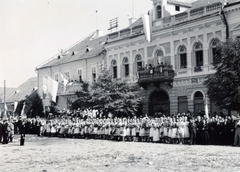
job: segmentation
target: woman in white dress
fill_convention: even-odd
[[[176,144],[178,139],[178,134],[177,136],[178,133],[177,132],[178,128],[177,127],[176,119],[177,118],[173,117],[172,127],[172,131],[171,135],[172,143],[175,144]]]
[[[180,117],[178,123],[177,121],[178,131],[179,144],[183,144],[184,142],[183,138],[184,140],[184,123],[182,117]]]
[[[153,124],[153,141],[154,143],[159,142],[160,138],[159,131],[159,125],[156,120]]]
[[[184,121],[184,143],[186,143],[190,142],[190,134],[188,125],[189,125],[188,117],[186,116],[182,118],[184,119],[183,123]]]

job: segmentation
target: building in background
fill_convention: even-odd
[[[168,115],[179,112],[185,112],[189,111],[194,112],[204,111],[206,106],[210,113],[221,111],[211,101],[207,100],[207,89],[203,84],[207,75],[214,73],[212,62],[214,61],[214,55],[217,43],[221,41],[225,41],[229,38],[234,38],[240,36],[240,19],[238,16],[240,13],[240,2],[236,0],[230,0],[227,2],[221,2],[213,0],[201,0],[190,3],[186,1],[174,0],[152,0],[153,6],[152,10],[125,29],[112,33],[108,35],[108,41],[105,47],[107,51],[107,65],[111,70],[114,77],[128,80],[132,82],[138,82],[145,90],[145,98],[143,104],[143,113],[147,113],[153,115],[160,112]],[[146,70],[143,68],[150,65],[151,70]]]
[[[69,102],[73,101],[76,98],[75,91],[81,89],[80,84],[82,80],[89,82],[95,81],[101,69],[104,65],[105,55],[105,50],[104,45],[106,41],[106,36],[102,36],[102,32],[97,30],[85,38],[64,51],[61,50],[59,54],[55,56],[51,59],[43,64],[37,67],[36,70],[38,73],[38,92],[43,101],[44,106],[45,110],[51,105],[51,101],[55,101],[60,109],[67,109],[69,106]],[[58,82],[58,87],[53,88],[53,83]],[[49,96],[49,94],[56,95],[57,99],[53,100],[53,96]]]
[[[143,113],[147,113],[152,116],[160,112],[168,115],[179,112],[187,112],[188,110],[192,112],[204,111],[206,107],[210,113],[216,112],[220,112],[219,108],[214,105],[208,98],[206,94],[208,89],[202,84],[207,76],[215,72],[212,65],[216,48],[218,42],[225,41],[229,38],[235,38],[240,36],[240,2],[237,0],[220,1],[214,0],[152,0],[152,10],[138,19],[130,19],[129,27],[120,30],[103,36],[99,36],[99,32],[95,32],[83,40],[57,55],[47,62],[37,68],[38,76],[38,92],[42,97],[46,107],[50,105],[51,96],[44,97],[44,92],[48,92],[49,86],[48,76],[58,82],[57,97],[57,103],[61,109],[68,108],[68,102],[76,98],[75,92],[79,87],[79,81],[84,80],[90,82],[94,81],[99,73],[101,67],[106,65],[111,71],[113,78],[117,78],[131,82],[137,82],[144,88],[145,98],[143,101]]]
[[[6,106],[7,114],[10,115],[15,115],[14,113],[18,104],[21,100],[25,100],[26,98],[27,97],[35,96],[33,95],[37,94],[37,87],[38,83],[37,81],[37,77],[33,77],[31,78],[30,78],[25,82],[18,87],[16,88],[11,89],[11,91],[6,92]],[[4,110],[4,102],[1,102],[0,104],[1,114],[3,114]],[[19,113],[18,115],[20,115]],[[8,88],[7,89],[8,91]]]

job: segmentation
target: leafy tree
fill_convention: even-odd
[[[240,99],[239,95],[240,79],[240,40],[238,39],[234,40],[230,39],[227,42],[219,44],[216,50],[216,55],[214,58],[215,60],[213,64],[216,71],[215,74],[211,75],[208,76],[206,81],[205,82],[206,87],[208,88],[208,92],[207,93],[210,98],[211,101],[215,102],[215,104],[221,108],[226,109],[227,109],[229,113],[229,115],[231,110],[232,110],[240,112]]]
[[[116,115],[120,116],[131,116],[135,115],[138,109],[141,104],[142,99],[141,88],[135,83],[128,83],[119,79],[113,79],[110,71],[105,69],[101,74],[96,81],[92,83],[91,88],[87,86],[88,89],[83,89],[77,92],[78,98],[73,104],[83,105],[84,108],[98,109],[99,110],[106,114],[109,112]]]
[[[37,93],[35,94],[34,94],[30,96],[26,97],[25,102],[25,109],[26,109],[25,111],[27,115],[27,117],[28,117],[32,118],[37,116],[42,117],[44,117],[43,108],[43,104],[41,99],[38,93]]]
[[[77,110],[79,107],[81,110],[88,109],[90,107],[91,107],[90,99],[91,99],[90,91],[88,90],[90,90],[90,86],[88,82],[84,82],[84,81],[80,83],[81,87],[82,88],[74,93],[76,94],[78,98],[74,101],[72,102],[71,107],[73,109]]]

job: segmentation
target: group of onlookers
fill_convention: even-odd
[[[213,117],[207,118],[199,116],[193,116],[183,113],[185,114],[178,114],[170,117],[164,116],[155,118],[146,116],[139,118],[135,117],[119,118],[118,117],[112,118],[95,118],[87,117],[83,118],[75,117],[58,117],[51,119],[36,118],[28,119],[24,119],[19,123],[19,119],[11,120],[4,120],[2,126],[0,120],[0,127],[5,134],[3,134],[3,143],[6,143],[12,140],[12,136],[19,133],[19,126],[24,126],[24,133],[41,135],[51,137],[73,138],[96,139],[101,139],[121,141],[151,142],[177,144],[188,144],[195,145],[193,144],[218,145],[236,145],[240,146],[240,124],[239,119],[237,119],[232,116],[227,116],[223,117],[216,115]]]
[[[154,118],[146,116],[141,118],[134,117],[120,118],[80,118],[75,117],[69,118],[56,118],[49,120],[42,119],[40,123],[41,123],[40,131],[42,135],[56,137],[101,139],[125,141],[152,142],[179,144],[191,144],[234,145],[240,145],[240,124],[238,119],[233,119],[235,118],[230,116],[222,117],[217,115],[211,118],[207,118],[199,116],[193,117],[189,114],[179,114],[171,117],[162,116],[164,117]]]

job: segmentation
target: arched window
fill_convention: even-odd
[[[199,42],[197,42],[194,47],[195,61],[195,67],[199,67],[203,66],[203,47],[201,43]]]
[[[116,60],[112,60],[111,67],[112,65],[112,70],[113,78],[117,78],[117,61]]]
[[[160,5],[158,5],[156,9],[157,9],[157,19],[163,18],[162,17],[162,9]]]
[[[155,63],[156,66],[162,63],[164,64],[163,53],[163,51],[161,50],[157,50],[156,55],[156,60],[155,61],[156,65]]]
[[[136,58],[136,69],[138,69],[138,70],[142,68],[143,67],[142,56],[141,55],[137,55]]]
[[[204,101],[202,92],[198,91],[194,94],[194,112],[197,113],[201,111],[204,111]]]
[[[184,46],[180,46],[178,51],[180,60],[180,68],[187,68],[187,54],[186,47]]]
[[[211,64],[212,64],[216,62],[217,56],[215,55],[217,55],[216,51],[217,47],[216,49],[218,42],[219,44],[219,40],[217,39],[213,39],[211,42],[210,46],[211,48],[210,49],[211,53],[210,51],[210,56]]]
[[[128,77],[129,75],[129,62],[127,57],[126,56],[123,60],[124,74],[125,77]]]

